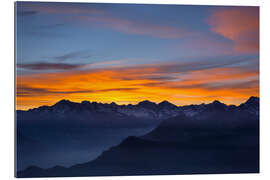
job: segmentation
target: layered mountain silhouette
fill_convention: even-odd
[[[45,126],[49,118],[44,116],[48,116],[55,120],[58,119],[61,126],[63,122],[73,123],[71,117],[75,115],[76,123],[81,123],[85,126],[89,125],[98,127],[105,123],[112,126],[128,126],[140,126],[153,124],[157,124],[155,128],[147,134],[139,136],[130,136],[125,139],[118,145],[112,147],[105,151],[96,159],[88,162],[67,167],[57,166],[46,169],[35,166],[31,166],[17,173],[17,177],[48,177],[71,176],[95,176],[128,175],[154,175],[212,173],[254,173],[259,172],[259,98],[255,97],[250,97],[246,102],[237,106],[231,105],[229,106],[218,101],[215,101],[209,104],[193,105],[178,107],[166,101],[158,104],[147,101],[143,101],[136,105],[124,105],[93,103],[88,102],[76,103],[64,100],[59,102],[52,106],[45,106],[27,111],[21,111],[17,112],[22,122],[18,122],[22,128],[35,123],[36,118],[40,118],[46,122],[36,125]],[[85,121],[92,121],[92,117],[97,121],[102,121],[102,123],[94,122],[94,124]],[[110,118],[111,121],[107,121],[106,116]],[[27,118],[31,122],[25,122]]]
[[[159,104],[154,103],[149,101],[143,101],[135,105],[118,105],[114,103],[109,104],[105,104],[94,102],[84,101],[80,103],[77,103],[66,100],[62,100],[51,106],[42,106],[38,108],[31,109],[27,111],[17,111],[18,125],[40,126],[44,127],[52,125],[55,126],[59,125],[62,126],[73,126],[110,127],[144,127],[149,125],[158,124],[160,120],[165,119],[169,117],[176,116],[180,110],[177,106],[165,101]]]

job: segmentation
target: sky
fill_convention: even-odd
[[[114,102],[118,104],[136,104],[143,100],[149,100],[157,103],[166,100],[177,105],[208,103],[218,100],[228,104],[239,104],[245,101],[251,96],[259,96],[259,7],[253,7],[164,5],[118,4],[73,3],[16,2],[16,109],[27,109],[45,105],[51,105],[62,99],[68,99],[75,102],[80,102],[84,100],[106,103]]]

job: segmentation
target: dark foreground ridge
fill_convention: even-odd
[[[24,170],[17,173],[17,177],[41,177],[80,176],[145,175],[193,174],[224,173],[259,173],[259,98],[255,97],[251,97],[244,103],[238,106],[229,106],[218,101],[208,104],[194,105],[178,107],[168,102],[157,104],[145,101],[136,105],[119,106],[115,104],[100,105],[91,103],[73,103],[69,101],[61,101],[50,107],[42,107],[28,111],[38,113],[51,112],[58,114],[71,107],[78,108],[75,112],[79,111],[84,112],[82,106],[86,106],[91,109],[91,113],[108,112],[111,118],[120,114],[124,119],[128,117],[134,117],[133,121],[137,121],[143,117],[144,121],[160,121],[155,129],[145,135],[137,137],[132,136],[128,137],[118,145],[110,148],[93,161],[75,165],[67,168],[59,166],[47,169],[43,169],[36,166],[32,166]],[[107,106],[111,108],[103,108]],[[53,108],[57,107],[57,111]],[[131,113],[135,111],[135,115]]]

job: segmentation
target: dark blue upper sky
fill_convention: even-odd
[[[76,57],[70,59],[66,58],[67,62],[82,63],[88,63],[127,59],[140,62],[165,61],[185,58],[188,57],[196,57],[221,56],[220,51],[225,51],[223,46],[221,50],[215,51],[211,50],[220,47],[204,47],[203,44],[197,45],[192,43],[203,38],[210,39],[214,43],[229,44],[225,49],[230,49],[231,40],[227,39],[220,35],[210,32],[210,26],[207,21],[213,11],[217,9],[221,9],[224,7],[198,6],[152,5],[118,4],[100,4],[78,3],[44,3],[18,2],[17,5],[17,55],[18,63],[27,63],[48,61],[52,62],[57,61],[56,57],[72,54]],[[130,26],[121,30],[126,24]]]

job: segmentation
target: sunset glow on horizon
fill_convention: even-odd
[[[188,6],[124,4],[58,3],[47,3],[17,2],[17,44],[16,53],[17,57],[16,100],[16,109],[24,110],[44,105],[52,105],[63,99],[78,102],[85,101],[124,104],[135,104],[146,99],[157,103],[166,100],[176,105],[182,105],[208,103],[217,100],[227,104],[239,104],[244,102],[251,96],[259,96],[259,7]]]

